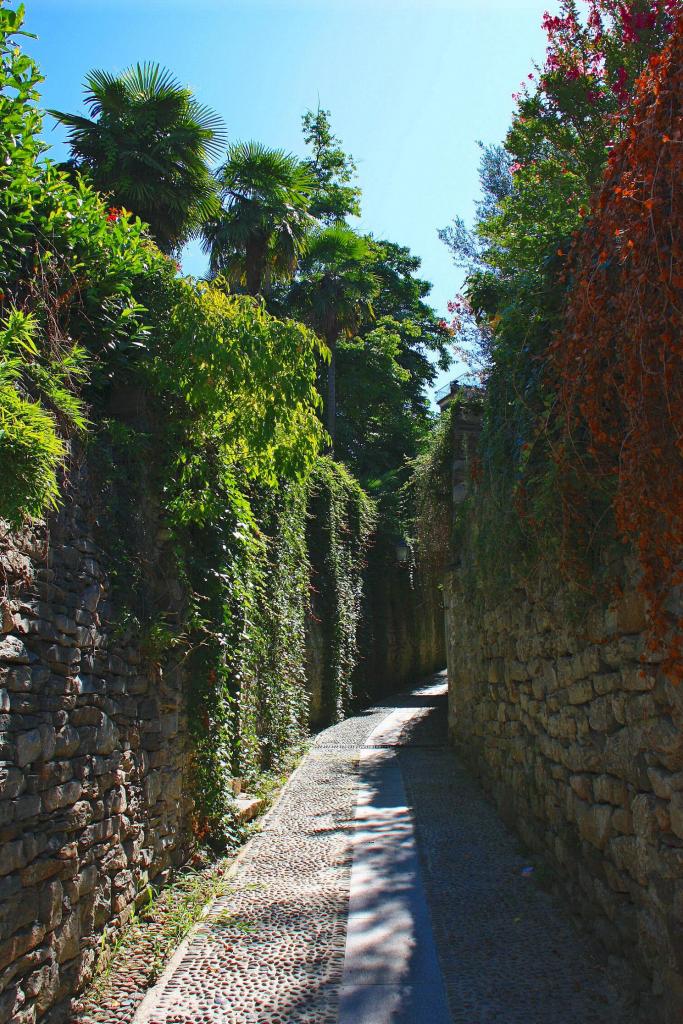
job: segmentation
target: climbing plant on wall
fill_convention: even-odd
[[[352,675],[357,661],[363,582],[362,572],[368,543],[376,518],[374,504],[347,470],[328,457],[319,461],[311,480],[311,495],[308,543],[313,571],[312,584],[317,596],[313,603],[314,611],[320,618],[324,636],[324,653],[323,703],[329,720],[338,721],[348,712],[352,696]]]
[[[323,690],[328,717],[337,720],[353,702],[366,557],[378,508],[347,468],[319,455],[326,443],[316,382],[331,354],[307,323],[323,334],[323,321],[287,302],[287,281],[310,249],[314,215],[343,235],[339,221],[360,209],[353,164],[331,131],[327,112],[307,116],[303,128],[313,153],[305,163],[255,144],[248,153],[295,178],[297,244],[286,241],[292,214],[276,187],[266,204],[282,248],[280,274],[264,270],[267,298],[217,274],[209,282],[186,278],[169,254],[197,226],[213,189],[204,159],[216,141],[217,123],[172,76],[149,64],[118,77],[99,71],[89,77],[94,123],[66,114],[74,156],[66,174],[48,160],[39,136],[38,69],[15,44],[24,14],[0,2],[0,469],[0,516],[16,525],[54,513],[69,489],[69,464],[78,464],[95,535],[107,564],[106,628],[139,649],[154,673],[187,665],[198,835],[223,843],[231,841],[230,779],[279,770],[309,727],[306,639],[315,616],[325,639]],[[426,303],[430,285],[416,276],[420,262],[403,247],[365,237],[350,242],[368,257],[356,263],[334,340],[343,332],[342,438],[338,453],[381,502],[385,551],[393,558],[394,537],[406,520],[400,494],[406,464],[431,420],[426,388],[436,373],[428,355],[435,352],[445,366],[450,329]],[[137,182],[123,180],[131,170],[126,119],[157,107],[167,93],[175,111],[157,111],[154,132],[138,118],[131,138],[140,152],[151,147],[188,166],[199,190],[178,221],[138,199],[149,191],[148,168]],[[106,146],[84,151],[82,130]],[[174,132],[179,118],[188,128],[204,126],[203,134]],[[123,88],[126,110],[115,100]]]
[[[485,192],[472,233],[459,221],[442,233],[459,262],[469,269],[465,297],[454,304],[454,331],[479,331],[484,362],[485,398],[479,458],[468,501],[458,510],[456,531],[473,589],[491,597],[520,582],[533,583],[543,558],[556,566],[578,595],[614,579],[625,555],[624,540],[639,550],[651,601],[656,590],[662,602],[676,577],[666,559],[660,559],[659,539],[671,548],[681,498],[671,488],[668,500],[652,483],[636,513],[638,482],[644,486],[645,459],[636,471],[635,452],[645,436],[667,480],[679,458],[667,395],[675,394],[676,361],[669,354],[668,333],[675,335],[667,302],[675,304],[675,219],[664,249],[661,225],[676,218],[672,184],[659,175],[674,171],[663,114],[655,115],[644,97],[654,102],[662,86],[662,58],[657,55],[674,32],[680,3],[640,0],[616,5],[594,0],[563,0],[557,15],[544,15],[548,44],[544,65],[531,74],[517,96],[517,108],[503,147],[485,149],[481,172]],[[666,264],[669,299],[659,296]],[[676,85],[667,100],[675,121]],[[590,218],[591,196],[601,191]],[[666,445],[657,442],[658,432],[670,438]],[[639,214],[642,235],[633,226]]]
[[[317,513],[332,528],[321,561],[331,585],[326,610],[335,647],[329,661],[335,686],[347,697],[352,666],[363,546],[367,541],[371,505],[348,473],[317,458],[324,439],[314,379],[325,345],[300,322],[268,314],[261,299],[232,294],[221,278],[209,283],[182,278],[175,262],[160,252],[138,219],[104,201],[85,179],[69,178],[43,159],[35,101],[40,77],[34,64],[14,45],[23,15],[0,5],[0,148],[1,152],[0,295],[0,515],[16,524],[54,509],[68,485],[69,451],[76,439],[87,453],[99,539],[111,560],[112,628],[125,634],[161,672],[167,658],[187,665],[197,834],[221,846],[234,839],[229,782],[235,775],[253,780],[263,771],[278,771],[309,727],[305,670],[305,625],[310,603],[309,514],[313,488]]]
[[[653,647],[667,638],[669,673],[683,679],[680,625],[665,610],[669,594],[683,582],[681,555],[683,548],[683,359],[683,207],[680,184],[683,167],[683,22],[681,18],[669,46],[653,57],[636,86],[633,111],[625,138],[610,153],[604,184],[570,254],[567,277],[570,293],[563,324],[552,347],[551,364],[557,380],[559,406],[553,421],[559,431],[552,452],[563,487],[563,522],[568,528],[587,513],[584,496],[594,485],[605,489],[611,497],[618,535],[636,550],[642,570],[642,587],[650,603]]]

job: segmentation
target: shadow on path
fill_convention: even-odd
[[[356,807],[348,922],[338,1024],[451,1024],[420,873],[412,819],[397,758],[397,743],[401,743],[406,724],[416,712],[407,702],[394,710],[368,737],[360,756],[358,797]]]
[[[574,928],[565,905],[541,889],[516,837],[509,831],[475,779],[461,765],[447,743],[447,697],[438,695],[425,715],[408,723],[402,735],[398,756],[416,831],[421,868],[453,1024],[632,1024],[634,1017],[620,986],[594,957],[588,938]]]

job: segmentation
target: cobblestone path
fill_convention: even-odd
[[[137,1011],[138,1024],[391,1024],[630,1024],[629,1012],[557,902],[521,871],[525,864],[514,839],[446,745],[445,683],[438,682],[321,732],[257,837],[247,846],[229,892],[215,904]]]

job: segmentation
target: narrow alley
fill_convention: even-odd
[[[563,907],[539,885],[539,871],[532,867],[475,782],[462,770],[446,741],[446,683],[442,675],[434,681],[321,732],[257,835],[243,851],[228,894],[215,902],[201,925],[190,935],[139,1009],[135,1024],[449,1024],[626,1024],[630,1017],[623,998],[589,954],[585,936],[577,934]]]

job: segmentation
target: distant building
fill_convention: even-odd
[[[461,396],[467,399],[473,399],[479,397],[483,394],[483,388],[475,385],[460,383],[458,379],[454,379],[449,383],[435,392],[435,400],[442,412],[454,401],[456,397]]]

